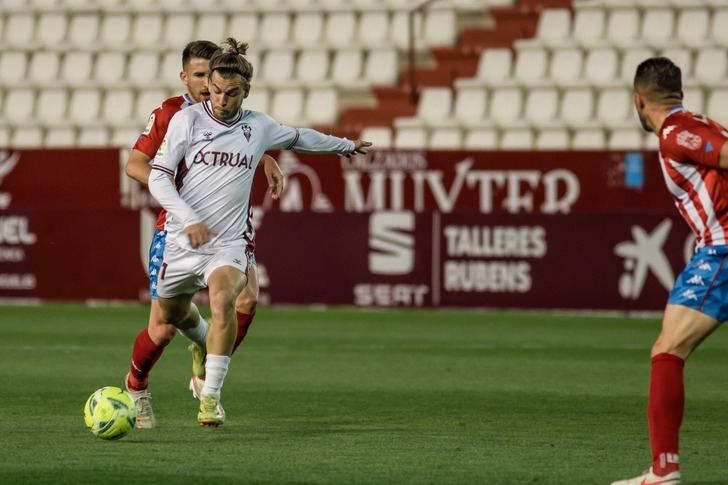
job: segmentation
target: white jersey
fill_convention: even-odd
[[[194,251],[212,253],[220,248],[247,245],[253,236],[250,201],[255,170],[264,152],[273,149],[290,149],[309,152],[333,152],[343,154],[351,153],[356,146],[350,140],[322,134],[312,129],[288,127],[280,124],[264,113],[242,109],[232,120],[222,121],[214,117],[210,102],[206,101],[180,111],[171,118],[165,138],[152,163],[152,172],[149,179],[150,192],[168,212],[165,228],[168,232],[168,240],[182,249],[192,250],[183,228],[196,223],[205,223],[214,234],[212,241]]]

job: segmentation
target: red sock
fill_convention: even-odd
[[[685,399],[683,369],[685,360],[665,352],[652,357],[648,409],[648,419],[650,439],[653,457],[653,472],[660,476],[679,470],[678,445],[680,428],[683,416]]]
[[[255,316],[255,313],[251,314],[236,312],[237,322],[237,332],[235,341],[234,346],[232,352],[234,353],[235,351],[245,338],[247,334],[249,328]]]
[[[166,345],[156,345],[152,340],[146,328],[138,334],[133,347],[128,383],[129,387],[134,390],[142,390],[147,388],[148,382],[148,376],[151,370],[161,355]]]

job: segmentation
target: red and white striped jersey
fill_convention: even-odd
[[[670,112],[659,131],[659,144],[660,162],[668,188],[672,195],[679,211],[697,237],[697,247],[728,244],[728,171],[719,168],[720,150],[728,137],[728,133],[722,126],[703,115],[695,114],[679,107]]]
[[[154,158],[165,137],[171,118],[179,111],[195,103],[195,101],[186,93],[181,95],[172,97],[167,99],[150,114],[146,127],[135,143],[133,149],[138,150],[145,154],[152,159]],[[166,217],[166,212],[163,208],[158,216],[156,223],[156,228],[160,230],[164,229]]]

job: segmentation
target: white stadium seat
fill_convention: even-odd
[[[294,63],[294,51],[290,50],[270,50],[263,60],[261,72],[262,79],[269,83],[280,84],[286,83],[293,77]]]
[[[576,9],[573,24],[573,38],[579,45],[586,46],[591,46],[602,40],[605,34],[606,22],[606,10],[595,8],[593,9]]]
[[[115,147],[126,148],[131,148],[139,137],[140,133],[139,129],[127,127],[114,128],[110,140],[110,144]]]
[[[251,43],[251,46],[257,39],[259,19],[257,14],[253,13],[239,13],[231,15],[227,34],[228,34],[236,38],[244,33],[246,41]]]
[[[49,51],[37,51],[33,53],[30,65],[29,72],[29,77],[32,82],[43,84],[49,84],[56,81],[58,77],[59,67],[60,62],[58,53]]]
[[[331,47],[340,48],[344,46],[350,45],[353,41],[356,30],[356,15],[352,12],[332,12],[328,14],[324,30],[326,43]]]
[[[79,131],[77,139],[77,146],[82,147],[105,147],[109,145],[109,134],[107,129],[103,127],[93,126],[88,127],[82,127]]]
[[[646,48],[634,48],[623,51],[620,73],[620,77],[623,83],[628,86],[632,86],[636,70],[639,64],[645,60],[655,55],[655,53],[652,49]]]
[[[392,137],[392,130],[388,127],[365,127],[360,134],[360,138],[364,140],[369,141],[378,149],[387,148],[391,148],[393,142]]]
[[[606,145],[605,135],[603,130],[599,129],[577,129],[572,139],[572,149],[589,150],[595,150],[604,149]]]
[[[539,48],[530,48],[526,49],[519,49],[515,65],[514,75],[517,80],[526,86],[536,84],[545,77],[548,63],[548,53],[545,49]]]
[[[459,150],[462,146],[462,134],[459,128],[435,128],[430,135],[429,144],[428,148],[435,150]]]
[[[617,129],[610,132],[607,143],[607,148],[613,150],[641,150],[643,143],[643,136],[640,130],[636,128],[630,129]]]
[[[337,90],[328,88],[314,89],[309,92],[306,99],[305,112],[305,119],[308,123],[315,124],[333,124],[336,120],[338,112]]]
[[[563,8],[547,8],[541,12],[538,23],[535,39],[541,44],[551,46],[565,41],[569,36],[571,32],[571,13],[569,9]]]
[[[538,127],[545,127],[553,125],[554,120],[556,117],[559,104],[559,95],[556,89],[548,88],[537,88],[529,91],[526,98],[525,111],[525,117],[527,122]]]
[[[222,40],[223,35],[227,30],[227,16],[222,14],[217,14],[211,13],[198,16],[195,32],[195,39],[218,41]]]
[[[92,88],[76,89],[72,92],[69,104],[69,109],[68,118],[73,122],[81,124],[89,124],[98,122],[98,118],[101,104],[101,94],[99,90]]]
[[[182,69],[181,51],[177,50],[171,50],[163,53],[160,67],[159,80],[170,87],[175,87],[179,86],[182,90],[182,86],[180,77],[180,73]]]
[[[425,123],[430,124],[447,119],[450,115],[452,104],[452,90],[449,88],[427,88],[422,91],[417,108],[417,117],[424,121]]]
[[[360,49],[343,49],[335,51],[330,77],[332,82],[339,86],[344,86],[356,84],[360,79],[362,73],[363,63],[363,51]]]
[[[0,126],[0,147],[6,147],[10,146],[10,138],[11,140],[10,128],[6,126]]]
[[[683,89],[684,96],[683,101],[684,105],[691,111],[698,113],[703,113],[705,110],[705,105],[704,92],[701,88],[697,87],[689,87]],[[728,119],[722,120],[722,124],[728,122]]]
[[[61,79],[65,82],[71,85],[78,85],[90,81],[92,73],[92,53],[85,51],[69,51],[65,54],[61,68]]]
[[[0,82],[5,83],[17,83],[25,80],[28,61],[26,52],[5,50],[0,53]]]
[[[535,148],[541,150],[565,150],[570,148],[570,138],[568,130],[564,129],[543,129],[545,130],[540,130],[536,136],[535,144]]]
[[[303,110],[304,104],[303,93],[302,89],[286,88],[275,92],[271,105],[271,113],[272,117],[281,123],[295,125],[299,124],[303,116]]]
[[[634,45],[639,34],[640,24],[640,15],[638,10],[633,8],[619,8],[611,11],[609,17],[607,27],[607,37],[610,42],[617,46],[626,47]]]
[[[138,14],[134,19],[131,30],[131,36],[130,40],[140,47],[155,45],[159,43],[162,35],[162,28],[163,20],[162,15],[156,13]]]
[[[393,49],[378,49],[370,51],[365,62],[364,75],[364,79],[373,84],[391,84],[395,82],[398,76],[398,64],[397,51]]]
[[[162,32],[162,41],[169,49],[179,49],[189,42],[193,40],[192,33],[194,32],[195,20],[192,14],[184,13],[173,13],[164,16],[164,24]],[[152,36],[156,36],[156,21],[150,19],[149,21],[155,30],[147,35]],[[131,40],[138,41],[133,36]]]
[[[694,76],[697,80],[705,85],[712,85],[719,84],[724,81],[726,74],[726,70],[728,62],[725,48],[712,48],[708,49],[703,49],[699,50],[696,59]]]
[[[76,14],[71,19],[68,35],[70,44],[75,47],[86,47],[97,43],[99,32],[99,19],[97,15],[93,14]]]
[[[616,49],[608,48],[597,48],[589,51],[586,59],[584,76],[586,81],[593,85],[606,85],[614,83],[617,78],[618,57]]]
[[[94,68],[94,79],[103,84],[112,84],[120,82],[124,76],[126,60],[124,54],[120,52],[108,51],[98,53]]]
[[[131,15],[120,13],[108,13],[103,16],[100,31],[99,38],[101,45],[110,46],[124,45],[128,40],[131,29]]]
[[[650,46],[657,48],[665,45],[673,37],[674,23],[675,25],[674,10],[667,8],[652,8],[646,10],[643,16],[640,36],[641,40],[645,42]]]
[[[54,88],[41,90],[37,100],[36,113],[36,117],[41,123],[52,122],[57,122],[62,121],[65,117],[68,100],[66,90]]]
[[[4,108],[5,118],[11,122],[23,122],[28,121],[32,118],[36,96],[33,90],[26,88],[18,88],[7,92],[4,102]]]
[[[293,22],[292,33],[292,41],[298,46],[314,46],[319,44],[322,37],[324,24],[323,14],[319,12],[306,12],[297,14]]]
[[[575,48],[566,48],[554,51],[549,67],[549,78],[553,80],[557,85],[562,86],[573,84],[579,81],[581,78],[583,67],[583,55],[581,49]]]
[[[710,30],[710,40],[716,45],[728,45],[728,31],[725,27],[728,23],[728,8],[718,8],[713,12]],[[728,5],[724,6],[728,7]]]
[[[14,130],[11,137],[11,146],[23,148],[34,148],[42,146],[43,132],[39,127],[19,127]]]
[[[389,35],[389,41],[396,47],[400,49],[408,48],[409,43],[409,12],[400,10],[392,13],[391,25]],[[414,30],[415,46],[421,46],[423,19],[420,13],[414,15]]]
[[[34,41],[35,37],[35,18],[32,14],[26,13],[15,13],[7,16],[5,20],[4,31],[5,29],[5,43],[11,46],[26,47]]]
[[[594,98],[591,90],[586,88],[572,89],[565,92],[561,100],[560,116],[561,120],[571,127],[579,128],[592,119],[593,113]]]
[[[491,108],[490,117],[495,123],[511,123],[516,121],[521,115],[523,102],[521,90],[517,88],[507,87],[494,89],[490,99]]]
[[[76,144],[76,134],[74,129],[70,127],[52,127],[47,129],[43,143],[44,146],[49,147],[74,147]]]
[[[357,38],[363,44],[369,46],[381,46],[385,44],[389,35],[390,23],[389,13],[385,11],[364,11],[360,17]]]
[[[708,98],[707,109],[707,115],[725,126],[728,122],[728,88],[714,89]]]
[[[44,13],[39,16],[36,27],[36,35],[35,39],[47,46],[54,46],[59,44],[65,40],[67,29],[67,19],[65,14],[59,13]]]
[[[114,89],[106,91],[103,101],[101,115],[102,119],[111,124],[117,126],[129,123],[132,117],[132,111],[134,104],[134,96],[131,90],[127,89]]]
[[[488,104],[487,99],[487,93],[485,89],[476,87],[470,88],[465,87],[458,90],[452,116],[460,123],[466,126],[473,126],[478,124],[486,118]]]
[[[409,127],[407,128],[401,128],[397,130],[394,141],[394,147],[400,149],[406,149],[423,150],[427,145],[427,131],[423,128]]]
[[[266,89],[258,87],[253,87],[248,96],[243,102],[243,108],[261,112],[269,112],[269,101],[270,96],[268,91]]]
[[[158,81],[159,59],[155,52],[145,51],[138,51],[130,54],[126,79],[130,81],[134,84],[143,87]]]
[[[495,129],[485,128],[477,128],[468,130],[463,141],[463,148],[474,150],[495,150],[498,146],[498,134]]]
[[[259,38],[263,45],[270,47],[275,47],[282,46],[288,42],[290,26],[291,22],[289,14],[285,13],[267,13],[262,16],[260,28],[260,34]]]
[[[517,128],[519,129],[507,129],[501,134],[500,143],[500,148],[504,150],[529,150],[533,148],[534,142],[534,133],[529,129]]]
[[[301,81],[307,85],[312,86],[321,85],[327,77],[329,69],[329,55],[328,51],[324,50],[306,49],[301,52],[297,61],[296,74],[295,79]]]
[[[702,47],[707,41],[710,19],[710,13],[706,8],[682,9],[677,20],[676,36],[679,42],[683,45],[694,47]]]
[[[615,88],[611,89],[605,89],[599,92],[598,97],[596,113],[596,119],[608,126],[623,126],[628,122],[631,112],[634,108],[632,102],[632,98],[631,91],[626,88]]]
[[[451,9],[437,9],[435,8],[428,11],[425,17],[423,31],[424,40],[428,46],[449,46],[455,43],[457,32],[455,11]]]
[[[168,97],[165,91],[158,89],[143,89],[136,93],[135,107],[133,115],[133,120],[141,124],[147,121],[152,111],[161,105],[162,101]]]
[[[675,48],[669,48],[662,51],[661,55],[670,59],[678,66],[680,67],[682,73],[683,79],[690,79],[693,75],[693,58],[692,51],[686,48],[679,47]]]

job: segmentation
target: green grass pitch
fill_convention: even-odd
[[[37,484],[119,483],[386,484],[603,484],[638,473],[650,462],[645,417],[649,349],[660,323],[656,320],[488,312],[261,309],[248,338],[234,358],[222,393],[228,421],[219,429],[200,428],[196,422],[197,403],[187,390],[191,362],[182,337],[177,337],[161,358],[150,380],[158,422],[156,430],[136,430],[118,442],[97,441],[83,425],[82,408],[87,396],[102,385],[122,385],[133,339],[147,321],[147,306],[92,308],[75,305],[46,305],[37,307],[0,306],[0,483]],[[693,357],[686,368],[687,405],[681,443],[684,478],[690,484],[728,484],[728,382],[726,378],[728,332],[719,329]]]

